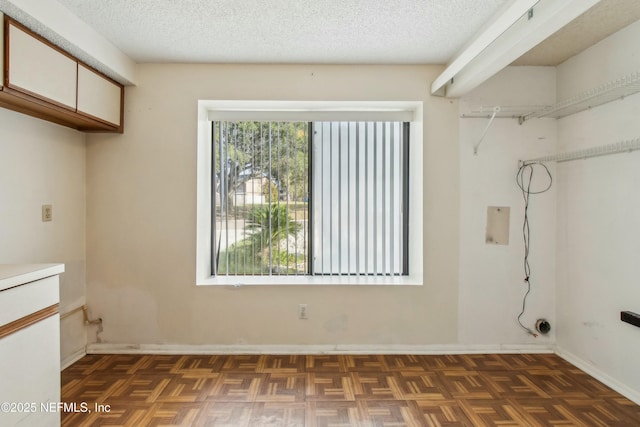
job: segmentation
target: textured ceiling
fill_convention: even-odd
[[[266,63],[387,64],[441,64],[449,62],[459,50],[511,0],[190,0],[45,0],[57,2],[84,21],[136,62]],[[513,65],[556,65],[640,18],[640,0],[601,0],[598,4],[514,62]],[[0,9],[107,75],[126,84],[128,80],[36,21],[9,0],[0,0]]]
[[[284,63],[312,63],[445,64],[508,0],[210,0],[57,0],[137,62]]]

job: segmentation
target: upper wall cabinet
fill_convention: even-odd
[[[121,122],[121,108],[122,88],[118,84],[106,79],[95,71],[79,63],[78,68],[77,93],[77,111],[89,115],[98,119],[103,120],[116,126],[120,126]]]
[[[76,102],[77,62],[72,58],[34,37],[15,25],[9,25],[7,37],[8,43],[8,71],[6,81],[7,86],[60,105],[75,110]]]
[[[123,86],[89,67],[70,55],[29,30],[17,22],[5,16],[3,36],[4,57],[4,74],[3,83],[0,87],[0,106],[83,131],[94,132],[123,132],[122,111],[124,89]]]

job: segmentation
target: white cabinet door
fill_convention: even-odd
[[[34,95],[74,109],[76,108],[77,62],[19,28],[11,23],[8,30],[9,44],[8,60],[9,72],[8,86],[17,89],[21,89]]]
[[[0,426],[51,427],[60,425],[60,413],[56,406],[49,405],[60,401],[60,318],[57,312],[59,300],[59,277],[55,275],[5,289],[0,292],[0,402],[4,405],[0,413]]]
[[[121,104],[122,88],[116,84],[81,64],[78,65],[78,93],[77,108],[78,112],[86,114],[113,124],[119,127],[121,120]]]
[[[0,292],[0,327],[7,324],[51,306],[59,303],[59,279],[57,275],[49,277],[4,290]]]
[[[27,327],[0,340],[0,400],[5,406],[0,414],[0,422],[3,426],[52,427],[60,425],[60,413],[55,406],[51,407],[50,403],[59,402],[61,389],[59,345],[59,315],[54,315]]]

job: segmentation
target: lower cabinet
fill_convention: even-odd
[[[0,340],[0,359],[2,363],[0,370],[0,404],[9,407],[0,409],[0,425],[5,426],[59,426],[61,417],[56,403],[60,401],[59,314],[40,321]]]
[[[57,275],[32,280],[34,275],[24,277],[26,282],[2,289],[1,285],[8,280],[15,280],[15,276],[8,279],[2,277],[3,266],[0,267],[0,425],[4,427],[18,426],[23,427],[47,426],[60,426],[60,410],[59,406],[61,385],[60,376],[60,320],[58,311],[59,295],[59,280]]]

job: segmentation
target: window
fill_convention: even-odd
[[[214,168],[211,176],[214,193],[212,200],[212,248],[211,271],[213,275],[271,275],[304,274],[309,272],[309,255],[310,229],[309,200],[310,189],[309,182],[309,123],[300,122],[216,121],[211,123],[211,137]]]
[[[422,192],[422,102],[254,101],[199,101],[197,192],[197,285],[296,284],[422,284],[423,197]]]
[[[396,276],[406,275],[408,270],[407,253],[408,157],[409,123],[395,122],[349,122],[333,121],[311,122],[215,121],[211,123],[213,163],[212,186],[216,191],[212,199],[212,250],[211,270],[213,275],[358,275]]]

